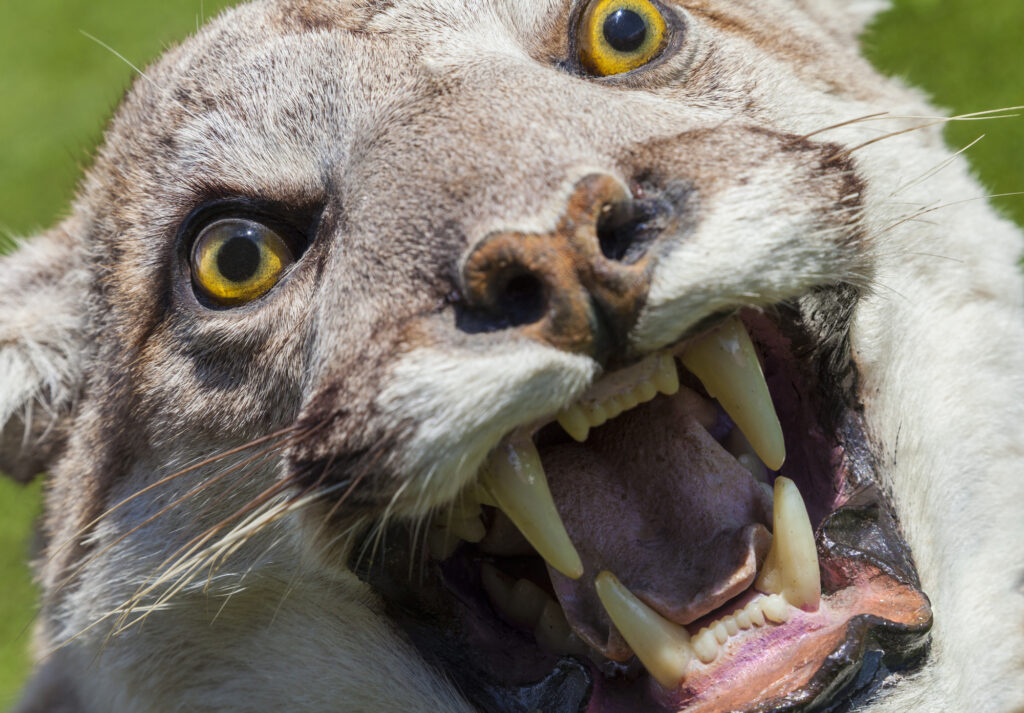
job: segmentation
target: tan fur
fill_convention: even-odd
[[[574,4],[566,0],[258,0],[225,14],[145,72],[116,116],[67,221],[0,262],[0,466],[19,477],[50,469],[38,673],[19,711],[470,711],[453,686],[422,660],[384,613],[376,594],[344,567],[352,529],[371,520],[422,516],[453,498],[508,428],[555,411],[579,395],[603,370],[591,353],[567,353],[514,330],[470,334],[457,328],[451,296],[467,254],[495,231],[552,231],[579,177],[600,171],[627,182],[644,173],[695,189],[691,228],[665,243],[627,346],[637,355],[672,343],[703,318],[726,308],[800,298],[819,285],[849,285],[858,291],[849,337],[866,428],[935,611],[932,653],[923,670],[885,690],[865,711],[1024,710],[1023,500],[1024,334],[1019,231],[989,208],[960,158],[926,181],[913,182],[949,158],[937,126],[858,146],[935,114],[917,93],[880,76],[857,54],[856,37],[875,4],[842,0],[700,0],[665,3],[687,27],[683,46],[641,72],[606,80],[586,79],[564,68]],[[318,237],[295,269],[264,299],[236,310],[210,311],[196,303],[181,265],[178,226],[203,200],[234,194],[320,210]],[[296,500],[310,480],[282,484],[300,463],[325,463],[325,480]],[[280,432],[265,444],[207,463],[210,457]],[[822,129],[882,111],[889,117]],[[292,428],[321,424],[313,437]],[[947,206],[915,221],[918,209]]]

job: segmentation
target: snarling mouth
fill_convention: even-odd
[[[491,453],[476,481],[451,508],[437,514],[425,537],[388,535],[389,544],[377,558],[357,557],[357,570],[387,601],[390,614],[429,660],[483,711],[686,712],[824,710],[869,696],[888,672],[921,660],[932,613],[880,486],[855,405],[849,405],[851,385],[824,380],[815,347],[797,308],[769,312],[746,310],[669,349],[605,376],[578,401],[544,423],[525,424]]]

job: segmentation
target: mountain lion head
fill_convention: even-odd
[[[260,0],[228,12],[144,73],[117,113],[67,219],[0,262],[0,467],[20,480],[49,472],[36,674],[18,711],[80,713],[203,711],[570,713],[778,711],[1014,711],[1024,706],[1024,476],[1024,331],[1019,231],[988,207],[981,189],[941,142],[941,121],[917,93],[879,75],[859,56],[856,39],[874,3],[827,0]]]

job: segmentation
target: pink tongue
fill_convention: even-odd
[[[698,396],[685,391],[673,398],[660,397],[596,430],[584,444],[560,445],[542,449],[541,456],[559,512],[586,568],[580,580],[571,580],[548,567],[555,592],[575,632],[610,659],[625,660],[633,654],[609,620],[592,584],[600,570],[610,570],[636,595],[668,619],[684,625],[717,608],[750,586],[770,544],[771,497],[683,407]]]

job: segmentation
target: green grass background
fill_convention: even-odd
[[[195,29],[197,22],[230,3],[218,0],[162,0],[142,3],[134,0],[0,0],[0,234],[25,236],[51,224],[64,213],[79,174],[133,73],[128,65],[82,33],[97,37],[137,66],[143,66],[169,45]],[[904,77],[930,92],[938,104],[958,114],[1024,104],[1024,55],[1019,38],[1024,25],[1024,0],[896,0],[894,9],[882,16],[863,40],[868,54],[884,71]],[[28,671],[27,648],[32,617],[34,593],[25,561],[42,490],[38,483],[24,489],[0,477],[0,711],[10,707]],[[987,137],[969,152],[982,181],[995,193],[1024,192],[1024,118],[986,122],[958,122],[947,129],[948,142],[960,148],[984,133]],[[999,207],[1024,224],[1024,198],[1000,198]]]

